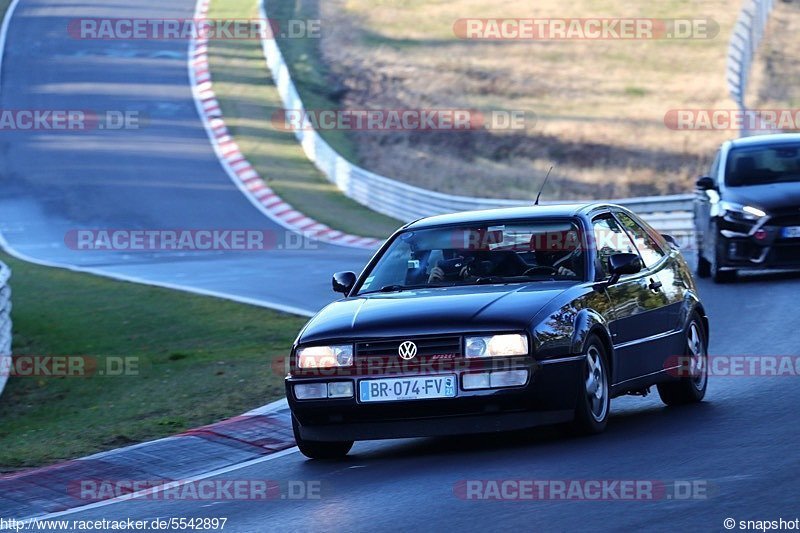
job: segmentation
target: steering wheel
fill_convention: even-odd
[[[538,271],[544,271],[545,274],[558,275],[558,270],[551,266],[543,265],[539,265],[528,269],[524,273],[525,276],[534,274]]]

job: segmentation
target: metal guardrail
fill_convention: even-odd
[[[337,153],[308,122],[307,117],[303,126],[294,132],[306,155],[331,183],[336,185],[346,196],[371,209],[402,221],[409,221],[431,215],[470,210],[531,205],[532,200],[510,200],[470,197],[446,194],[417,187],[376,174],[349,162]],[[692,194],[660,197],[636,198],[613,201],[639,213],[660,231],[691,231],[692,218],[691,209]],[[285,109],[298,111],[305,115],[303,102],[291,78],[290,72],[275,39],[263,37],[261,42],[266,61]],[[267,0],[260,0],[260,14],[263,19],[268,19]]]
[[[774,6],[773,0],[750,0],[743,8],[735,25],[729,46],[727,62],[727,82],[730,95],[737,105],[742,113],[747,113],[745,98],[752,64],[755,53],[762,40],[770,14]],[[748,135],[748,130],[743,128],[740,133],[743,137]]]
[[[6,369],[10,368],[11,346],[12,335],[11,312],[11,289],[9,285],[9,279],[11,275],[10,269],[4,264],[0,262],[0,393],[4,389],[8,376]]]

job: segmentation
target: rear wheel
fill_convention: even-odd
[[[706,393],[708,377],[708,360],[706,336],[701,322],[698,316],[694,315],[686,330],[686,352],[679,370],[681,376],[679,380],[657,384],[657,388],[660,398],[666,405],[677,405],[695,403],[702,401]]]
[[[576,407],[575,416],[570,428],[574,434],[583,435],[595,434],[603,431],[607,424],[610,408],[609,376],[606,351],[604,345],[596,335],[591,335],[587,340],[585,351],[585,368],[582,376],[583,381],[579,390],[579,395]]]
[[[299,424],[292,415],[292,422],[294,437],[300,452],[308,458],[325,460],[338,459],[345,457],[353,446],[353,441],[332,442],[324,441],[309,441],[302,438],[299,432]]]

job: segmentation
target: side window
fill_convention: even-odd
[[[638,253],[633,243],[627,234],[618,223],[609,213],[598,217],[593,220],[593,233],[595,244],[597,251],[597,263],[596,267],[604,279],[610,275],[608,263],[608,258],[612,255],[619,253]]]
[[[645,267],[650,268],[659,262],[665,255],[659,246],[641,226],[625,213],[618,212],[616,214],[621,223],[629,232],[632,236],[635,244],[642,258]]]

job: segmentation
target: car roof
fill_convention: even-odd
[[[500,208],[462,212],[432,216],[418,220],[407,225],[406,229],[421,229],[454,224],[479,224],[485,222],[503,221],[504,222],[517,221],[573,218],[600,209],[612,207],[612,204],[598,203],[565,203],[559,204],[534,205],[508,208]]]
[[[795,143],[800,142],[800,134],[794,133],[789,133],[785,134],[776,134],[760,135],[745,137],[729,141],[731,148],[746,147],[751,147],[775,145],[783,144],[793,142]]]

